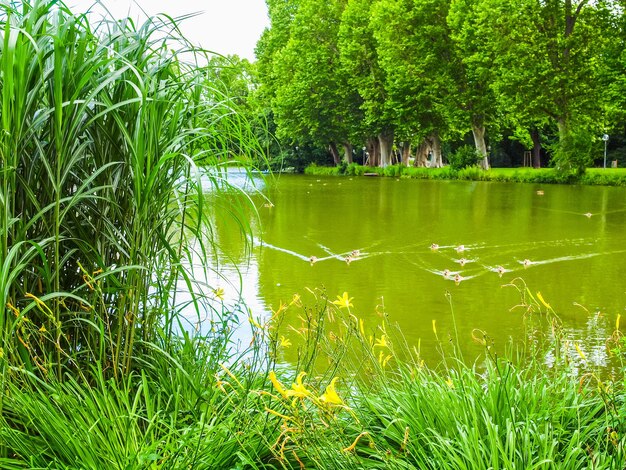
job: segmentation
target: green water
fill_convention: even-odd
[[[590,362],[602,366],[606,360],[605,341],[626,305],[626,190],[620,188],[447,181],[398,180],[391,178],[323,178],[284,174],[264,189],[273,206],[256,197],[260,223],[255,224],[258,239],[249,261],[241,265],[242,255],[234,230],[221,230],[226,253],[239,261],[244,299],[256,315],[265,316],[282,301],[287,302],[298,292],[307,300],[306,288],[323,288],[331,300],[345,291],[353,298],[354,312],[372,325],[381,321],[376,312],[383,305],[392,322],[398,322],[410,343],[417,344],[420,338],[424,357],[436,356],[432,320],[436,320],[440,339],[453,334],[453,314],[462,350],[471,353],[481,349],[470,339],[475,328],[486,332],[498,347],[525,337],[524,308],[513,308],[521,302],[518,289],[505,286],[520,277],[534,295],[539,290],[560,316],[566,337],[582,345]],[[223,258],[219,269],[228,274],[230,260]],[[356,249],[361,252],[348,263],[344,258]],[[463,277],[458,284],[453,280],[456,273]],[[498,265],[506,270],[501,277],[497,271]],[[452,272],[446,280],[444,270]],[[462,267],[460,258],[468,260]]]

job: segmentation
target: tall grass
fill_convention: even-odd
[[[299,316],[302,325],[293,325],[299,337],[296,366],[291,374],[281,373],[277,382],[272,380],[272,394],[264,394],[269,417],[282,419],[282,432],[272,448],[277,460],[288,468],[305,468],[483,469],[540,468],[544,469],[623,468],[626,463],[626,421],[623,415],[623,379],[613,383],[604,381],[592,370],[575,371],[584,363],[584,355],[566,349],[555,312],[525,288],[520,288],[529,332],[537,340],[540,324],[554,325],[544,344],[529,343],[503,357],[495,353],[486,337],[475,335],[484,347],[484,354],[474,363],[463,362],[454,338],[440,339],[441,362],[432,366],[421,359],[419,346],[409,344],[383,311],[378,325],[368,325],[362,321],[346,295],[318,310],[317,316],[305,307]],[[280,323],[280,314],[262,328],[271,337],[277,338],[281,335],[273,321]],[[331,384],[339,395],[334,402],[325,401]],[[548,354],[558,359],[548,366],[545,359]],[[622,341],[617,329],[613,340]],[[436,322],[432,333],[437,337]]]
[[[209,336],[180,336],[184,330],[182,311],[199,319],[214,308],[207,297],[208,288],[192,269],[193,258],[207,259],[212,244],[211,212],[204,192],[229,190],[225,168],[231,158],[261,154],[246,122],[240,118],[233,101],[208,68],[207,52],[191,46],[180,32],[179,20],[163,15],[138,25],[129,19],[105,19],[95,25],[57,1],[0,2],[0,262],[0,395],[2,468],[143,468],[159,460],[188,468],[194,462],[234,451],[235,435],[223,430],[245,424],[247,418],[230,410],[214,390],[219,364],[231,362],[228,336],[233,322],[231,313],[216,311]],[[212,433],[217,437],[210,444],[203,440]],[[247,220],[237,220],[245,232]],[[171,450],[183,445],[193,450]],[[181,289],[192,296],[176,294]]]
[[[254,143],[227,97],[209,83],[207,70],[187,58],[205,53],[191,48],[178,33],[177,20],[162,15],[138,26],[130,20],[105,20],[93,27],[84,15],[75,15],[58,1],[26,1],[21,3],[3,2],[0,17],[3,32],[0,55],[1,76],[0,189],[0,254],[3,264],[0,280],[0,304],[7,307],[0,315],[4,364],[23,367],[29,372],[54,373],[60,378],[65,368],[77,369],[97,361],[115,376],[132,369],[136,350],[155,337],[158,327],[168,326],[170,333],[179,306],[175,291],[182,278],[191,292],[197,292],[185,263],[190,245],[205,254],[208,223],[204,218],[203,178],[218,186],[223,177],[219,164],[235,153],[257,152]],[[201,311],[199,295],[191,302]],[[172,37],[178,39],[178,49],[172,49]]]

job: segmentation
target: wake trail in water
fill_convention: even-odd
[[[549,264],[566,261],[572,261],[591,258],[599,256],[605,256],[609,255],[626,253],[626,250],[615,250],[613,251],[592,253],[588,253],[584,254],[567,256],[535,261],[526,260],[522,261],[518,260],[517,259],[518,263],[523,264],[528,261],[529,266],[542,265]]]
[[[294,251],[279,247],[266,242],[263,242],[259,244],[261,246],[272,249],[276,251],[282,252],[288,254],[304,261],[310,262],[310,257],[308,257]]]

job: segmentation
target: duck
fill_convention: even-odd
[[[311,265],[312,265],[318,261],[318,258],[315,256],[311,256],[309,259]]]
[[[463,267],[467,262],[468,261],[464,258],[462,258],[458,260],[459,264]]]
[[[460,245],[456,247],[456,251],[460,253],[464,251],[465,251],[465,249],[464,245]]]
[[[443,274],[444,278],[448,279],[451,273],[448,269],[445,269],[442,274]]]
[[[430,247],[432,251],[437,251],[439,249],[439,245],[435,243],[431,244],[431,247]]]
[[[354,257],[355,258],[360,256],[360,250],[357,249],[352,251],[350,256]]]
[[[538,195],[543,196],[544,194],[544,190],[537,190],[536,193]]]
[[[457,285],[461,284],[459,283],[464,279],[461,275],[457,273],[454,278],[455,284]]]
[[[524,267],[527,267],[531,265],[533,263],[528,259],[524,259],[522,263]]]
[[[589,212],[588,212],[584,214],[587,218],[591,218],[593,214]]]
[[[506,270],[505,269],[503,266],[499,265],[496,269],[496,270],[500,276],[501,278],[502,276]]]
[[[349,255],[345,257],[344,260],[348,265],[352,262],[353,258],[353,257]]]

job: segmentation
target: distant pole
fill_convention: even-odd
[[[608,134],[604,134],[602,138],[604,142],[604,169],[606,169],[607,155],[607,146],[609,138],[609,136]]]

